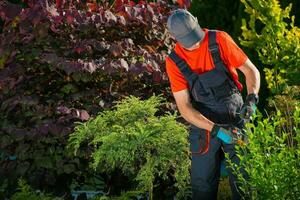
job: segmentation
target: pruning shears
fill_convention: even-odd
[[[237,142],[235,143],[239,144],[240,146],[244,146],[249,143],[248,138],[248,137],[245,131],[244,127],[242,127],[242,129],[237,128],[237,130],[235,132],[237,136],[238,137],[233,139]],[[237,117],[241,119],[240,120],[238,124],[245,124],[249,122],[250,122],[250,118],[249,117],[245,117],[240,113],[236,113]]]

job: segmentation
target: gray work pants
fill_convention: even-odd
[[[210,139],[208,151],[204,154],[194,153],[199,151],[200,148],[205,148],[206,136],[205,130],[192,126],[189,137],[190,144],[190,148],[192,152],[192,166],[191,170],[192,196],[192,200],[213,200],[217,199],[217,194],[219,181],[220,177],[220,173],[221,155],[222,151],[229,154],[230,160],[238,165],[238,158],[236,154],[234,145],[232,144],[230,145],[226,144],[219,139],[215,137]],[[237,180],[230,169],[227,169],[228,171],[233,200],[237,200],[241,199],[241,196],[237,186]]]

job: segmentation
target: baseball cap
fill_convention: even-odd
[[[198,20],[191,13],[186,10],[182,9],[178,9],[174,11],[173,11],[171,15],[168,17],[167,26],[168,29],[171,34],[183,47],[188,48],[192,47],[195,44],[203,39],[205,34],[198,23]]]

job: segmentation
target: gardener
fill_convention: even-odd
[[[218,185],[220,174],[220,156],[221,151],[228,153],[230,158],[234,163],[238,163],[238,158],[235,152],[235,145],[241,136],[241,130],[244,124],[244,118],[249,118],[255,111],[258,100],[258,93],[260,85],[260,75],[258,70],[248,58],[243,51],[239,48],[228,34],[222,31],[214,31],[205,29],[201,29],[196,18],[191,15],[187,10],[180,9],[175,11],[169,16],[167,24],[168,29],[171,35],[177,42],[175,48],[166,59],[166,68],[169,78],[173,94],[179,111],[185,120],[191,123],[191,129],[189,137],[192,155],[192,163],[191,174],[193,199],[198,200],[203,199],[212,200],[217,198]],[[229,169],[229,176],[233,199],[241,199],[241,193],[237,185],[236,178]],[[242,86],[238,79],[238,75],[236,69],[238,69],[245,75],[248,94],[244,103],[240,93]]]

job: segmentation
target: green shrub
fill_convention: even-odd
[[[295,86],[287,86],[282,93],[274,96],[274,98],[269,98],[269,106],[276,109],[281,111],[285,116],[291,115],[297,107],[300,107],[300,84],[299,86],[293,85]]]
[[[246,23],[245,18],[242,23],[242,34],[241,43],[242,45],[256,50],[259,56],[260,61],[265,65],[264,70],[269,88],[273,94],[279,94],[283,91],[287,84],[290,85],[299,85],[300,67],[300,28],[294,25],[295,16],[290,17],[290,13],[292,5],[291,4],[284,9],[281,8],[278,0],[240,0],[245,6],[245,10],[250,16],[250,20]]]
[[[75,132],[70,135],[69,142],[69,146],[76,151],[80,148],[82,144],[87,144],[91,148],[93,160],[90,165],[96,170],[101,172],[110,173],[116,170],[121,171],[131,181],[135,183],[131,190],[140,191],[144,193],[149,192],[151,200],[153,190],[156,185],[157,178],[164,180],[173,179],[178,190],[178,195],[182,196],[189,181],[189,169],[190,165],[188,141],[187,140],[187,131],[185,127],[176,121],[176,114],[167,114],[160,116],[156,116],[160,104],[162,100],[160,97],[154,96],[146,100],[142,101],[135,97],[131,96],[116,104],[115,109],[101,113],[95,118],[83,123],[79,123],[75,128]]]
[[[276,114],[275,114],[263,119],[259,114],[257,121],[257,125],[251,124],[247,124],[249,139],[249,144],[243,148],[239,147],[238,150],[241,163],[239,167],[231,163],[230,165],[239,177],[246,199],[259,200],[261,199],[266,200],[294,200],[299,199],[300,193],[300,164],[299,160],[300,150],[300,108],[296,107],[292,114],[285,115],[278,110]],[[238,173],[240,166],[244,167],[250,178],[244,178]]]
[[[60,198],[56,197],[52,197],[39,192],[35,192],[23,179],[19,179],[18,183],[19,189],[20,191],[16,193],[12,196],[11,200],[63,200]]]

